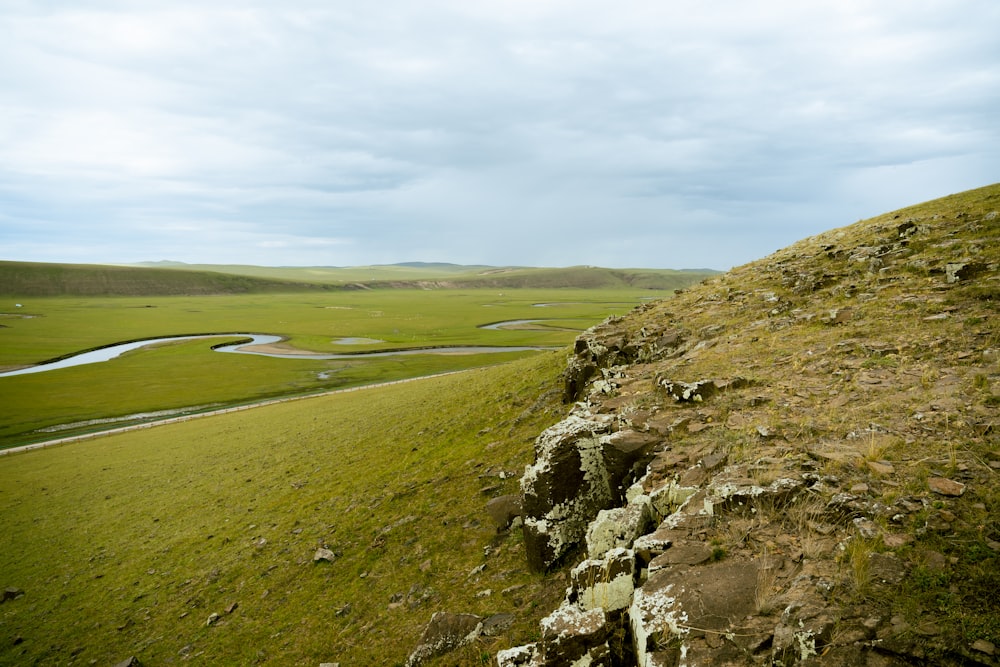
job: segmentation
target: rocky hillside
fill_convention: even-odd
[[[578,340],[564,379],[569,416],[537,437],[534,462],[520,481],[527,563],[538,572],[569,572],[565,601],[541,620],[537,642],[500,651],[495,660],[503,667],[519,665],[1000,665],[1000,453],[996,421],[1000,402],[1000,319],[1000,184],[909,208],[822,234],[590,330]],[[428,641],[410,663],[476,635],[475,618],[451,635],[428,627]]]

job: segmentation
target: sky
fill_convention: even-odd
[[[415,261],[502,265],[727,269],[762,257],[805,237],[901,207],[1000,181],[1000,3],[995,0],[425,0],[243,0],[0,0],[0,260],[121,264],[155,260],[294,266],[350,266]]]

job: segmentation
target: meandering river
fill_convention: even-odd
[[[167,337],[125,342],[83,352],[53,361],[15,370],[0,373],[1,377],[43,372],[111,360],[127,352],[161,343],[224,337],[229,338],[238,337],[244,340],[235,343],[213,346],[217,352],[252,354],[277,358],[323,360],[350,359],[422,354],[474,354],[539,350],[548,348],[533,346],[469,346],[429,347],[379,351],[329,354],[303,351],[287,353],[255,350],[255,347],[272,345],[283,340],[281,336],[266,334],[213,334]]]

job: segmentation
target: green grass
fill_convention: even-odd
[[[554,389],[566,355],[559,351],[471,373],[266,407],[6,457],[0,461],[0,566],[5,586],[19,586],[26,595],[0,607],[0,664],[112,664],[134,654],[145,664],[178,664],[195,657],[208,664],[320,664],[400,664],[414,645],[434,610],[518,614],[519,622],[505,635],[475,647],[475,656],[529,640],[542,609],[552,606],[562,593],[558,583],[527,573],[519,538],[495,533],[484,510],[483,487],[498,486],[497,493],[516,490],[516,475],[504,481],[487,473],[520,472],[531,459],[533,437],[562,413]],[[311,556],[323,545],[341,554],[334,563],[314,563]],[[411,604],[389,610],[391,596],[412,591]],[[206,625],[211,613],[221,614],[221,623]],[[482,574],[469,573],[485,563]]]
[[[625,312],[641,300],[637,291],[539,290],[460,290],[438,291],[384,290],[325,294],[239,295],[188,297],[41,298],[25,299],[21,309],[3,307],[5,328],[0,329],[0,366],[14,367],[120,341],[160,336],[218,332],[262,332],[287,336],[292,347],[324,353],[458,345],[517,346],[567,346],[579,331],[610,315]],[[399,357],[342,360],[282,359],[214,352],[209,348],[220,340],[169,343],[135,351],[111,361],[41,373],[0,378],[0,447],[9,447],[54,437],[38,429],[185,407],[243,403],[265,398],[316,392],[494,364],[535,353],[526,352],[450,355],[423,354]],[[478,325],[506,320],[547,318],[536,329],[485,330]],[[339,345],[332,341],[350,336],[380,340],[379,344]],[[59,435],[69,435],[94,428],[82,423],[76,428],[59,431]],[[547,307],[534,307],[535,303],[552,303]]]

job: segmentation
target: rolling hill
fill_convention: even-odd
[[[242,265],[190,265],[177,262],[161,261],[138,266],[60,264],[0,261],[0,294],[15,296],[94,296],[98,295],[145,296],[264,293],[346,289],[393,289],[568,288],[597,289],[634,288],[656,290],[681,289],[718,272],[709,270],[609,269],[596,267],[543,268],[490,267],[427,263],[413,263],[367,267],[265,267]]]

